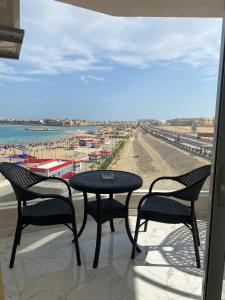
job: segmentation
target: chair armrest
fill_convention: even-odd
[[[177,177],[160,177],[153,181],[153,183],[151,184],[149,193],[145,194],[140,200],[138,204],[138,212],[139,212],[143,204],[146,199],[152,196],[161,196],[170,197],[170,196],[184,200],[189,201],[194,201],[198,198],[192,198],[186,197],[186,191],[188,194],[188,192],[192,187],[191,188],[187,187],[181,188],[181,189],[169,192],[151,192],[152,188],[151,188],[154,184],[156,182],[162,179],[168,179],[177,181],[176,178]]]
[[[149,193],[149,196],[157,196],[172,197],[187,201],[194,201],[198,199],[199,198],[192,195],[190,196],[189,191],[193,188],[185,187],[178,190],[167,192],[155,192]]]
[[[29,194],[30,192],[33,196],[33,199],[37,199],[39,198],[43,199],[52,198],[57,198],[62,200],[66,202],[71,208],[74,213],[74,208],[72,200],[72,197],[66,197],[62,195],[58,194],[44,194],[32,191],[29,191]]]
[[[180,176],[176,177],[162,177],[155,180],[151,185],[149,190],[149,194],[153,195],[157,195],[162,196],[169,197],[171,196],[182,200],[191,201],[195,201],[198,199],[199,195],[200,192],[205,181],[205,178],[191,185],[187,186],[185,186],[177,190],[168,192],[152,192],[152,188],[155,182],[156,182],[161,179],[170,179],[178,182],[182,184],[180,181]]]
[[[146,199],[152,196],[172,196],[178,191],[174,191],[172,192],[160,192],[148,193],[143,196],[140,200],[138,204],[138,211],[140,210],[143,204]]]
[[[138,210],[139,212],[141,208],[146,199],[152,196],[163,196],[167,197],[172,196],[176,196],[174,195],[178,192],[183,191],[183,189],[179,190],[170,192],[153,192],[145,194],[141,199],[138,204]]]
[[[50,177],[42,176],[38,175],[40,176],[40,180],[37,184],[41,182],[52,180],[56,180],[62,182],[66,185],[68,190],[69,198],[72,198],[72,192],[70,186],[67,181],[59,177]],[[36,184],[32,185],[33,186]]]
[[[149,192],[148,194],[144,195],[140,200],[138,204],[138,209],[137,207],[138,212],[139,212],[142,206],[144,201],[150,196]]]
[[[151,184],[149,188],[149,193],[152,193],[153,185],[154,187],[155,183],[161,180],[170,180],[177,181],[178,183],[178,181],[177,177],[174,177],[170,176],[172,177],[166,176],[162,176],[164,177],[160,177],[154,180]]]

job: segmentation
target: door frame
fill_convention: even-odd
[[[205,259],[205,272],[203,280],[203,287],[202,300],[221,300],[221,296],[223,283],[225,244],[225,15],[224,15],[222,27],[222,32],[220,54],[219,72],[217,92],[216,111],[215,120],[214,151],[212,166],[211,186],[209,214],[207,231],[207,235]]]

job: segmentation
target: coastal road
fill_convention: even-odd
[[[201,149],[205,147],[212,147],[213,143],[214,142],[210,141],[205,142],[205,141],[201,139],[202,140],[192,137],[187,137],[185,134],[185,136],[181,133],[182,134],[173,133],[164,129],[159,128],[155,126],[145,125],[143,126],[142,124],[142,128],[143,128],[149,132],[155,132],[159,135],[170,140],[177,141],[179,141],[179,143],[184,145],[187,147],[198,149]]]

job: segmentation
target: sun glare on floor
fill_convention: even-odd
[[[21,254],[36,250],[38,248],[46,244],[51,241],[60,236],[66,232],[66,230],[62,231],[58,231],[60,232],[53,233],[33,243],[19,251],[18,250],[18,254]]]

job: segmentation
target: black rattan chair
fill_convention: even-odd
[[[71,189],[68,183],[63,179],[56,177],[49,177],[41,176],[13,163],[4,162],[0,164],[0,171],[5,178],[9,180],[16,195],[18,203],[18,219],[9,267],[13,267],[17,247],[20,243],[22,230],[29,225],[36,225],[41,226],[63,224],[67,226],[73,233],[77,259],[77,264],[81,265],[78,240],[75,217],[75,210],[72,201]],[[43,194],[32,191],[29,188],[37,184],[47,180],[55,180],[63,182],[67,186],[69,197],[65,197],[58,194]],[[39,199],[37,198],[45,199],[32,204],[26,202],[30,200]]]
[[[139,229],[143,224],[146,232],[148,221],[154,221],[173,224],[182,223],[186,225],[191,230],[193,237],[197,267],[201,268],[198,246],[200,246],[200,241],[195,212],[195,201],[198,200],[199,194],[205,181],[210,174],[211,169],[211,165],[206,165],[180,176],[174,177],[161,177],[154,180],[150,186],[149,191],[140,201],[138,205],[138,209],[137,218],[134,241],[131,257],[133,259],[135,256],[135,251],[139,230]],[[175,181],[185,186],[184,188],[171,192],[152,192],[154,184],[160,180],[166,180],[166,179]],[[191,202],[189,206],[183,204],[169,197],[171,197]],[[142,219],[144,222],[140,223]]]

